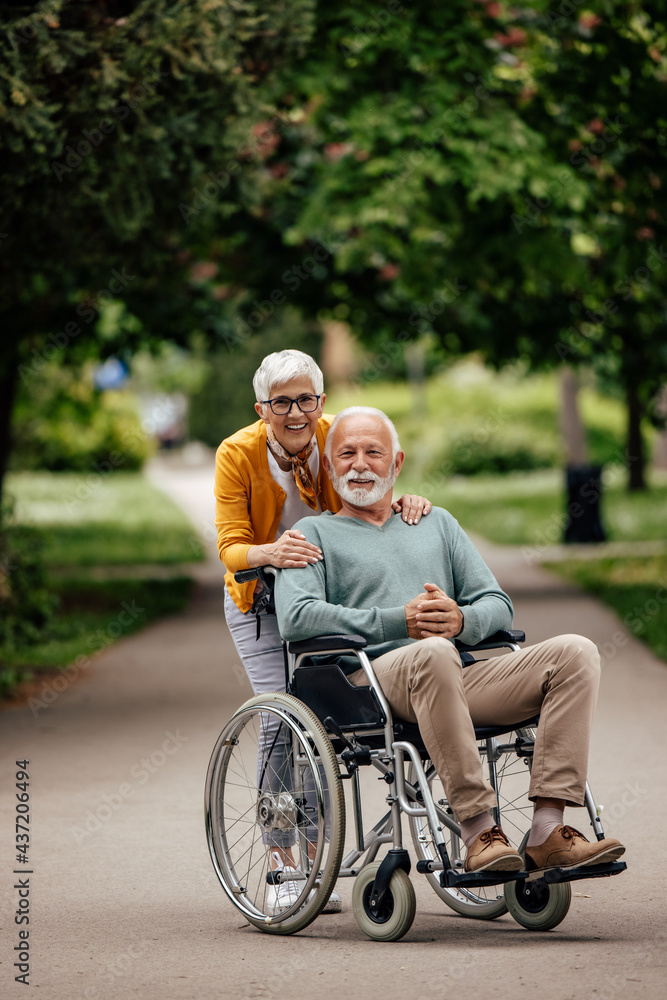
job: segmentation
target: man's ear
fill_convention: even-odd
[[[331,475],[331,463],[327,454],[323,452],[322,459],[322,463],[325,470],[330,477]]]
[[[399,450],[396,455],[394,462],[395,463],[395,467],[396,477],[400,473],[402,466],[404,462],[405,456],[404,452]]]

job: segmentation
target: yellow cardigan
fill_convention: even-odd
[[[286,493],[273,479],[268,462],[266,424],[261,419],[241,429],[221,443],[216,454],[215,486],[217,542],[219,555],[227,570],[225,580],[230,595],[242,612],[248,611],[252,604],[255,583],[237,584],[233,578],[234,572],[248,568],[247,553],[251,546],[272,542],[276,537]],[[339,511],[341,504],[320,461],[316,495],[323,510]],[[334,416],[323,414],[318,422],[316,434],[320,457],[323,453],[326,437]],[[304,515],[308,509],[304,504]]]

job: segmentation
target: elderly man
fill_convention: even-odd
[[[404,459],[393,424],[380,410],[352,406],[335,417],[327,440],[324,463],[342,503],[341,510],[299,522],[296,527],[323,552],[323,560],[301,569],[280,570],[276,584],[276,606],[281,636],[291,642],[322,634],[353,633],[365,636],[376,676],[396,716],[417,723],[460,826],[467,850],[466,871],[519,870],[525,863],[493,820],[494,794],[484,778],[473,727],[512,723],[540,713],[529,792],[535,811],[526,851],[526,863],[531,870],[599,864],[618,859],[625,848],[612,837],[592,844],[563,820],[564,806],[584,806],[589,737],[599,682],[600,663],[596,645],[580,635],[565,635],[463,669],[452,638],[474,643],[512,624],[512,604],[457,521],[441,507],[410,529],[391,509],[392,488]],[[366,683],[364,672],[351,666],[350,681],[358,686]]]

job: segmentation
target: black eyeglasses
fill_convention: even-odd
[[[270,400],[265,400],[261,402],[270,406],[273,413],[277,415],[285,415],[289,413],[293,404],[296,404],[300,411],[306,413],[315,411],[319,403],[320,395],[310,394],[304,394],[297,398],[293,399],[284,396],[280,396]]]

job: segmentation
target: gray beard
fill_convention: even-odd
[[[349,485],[349,474],[338,476],[332,472],[331,477],[334,489],[345,502],[358,507],[367,507],[379,502],[393,486],[396,478],[393,467],[387,477],[381,478],[372,473],[365,474],[366,478],[374,480],[374,484],[370,490],[362,487],[355,488]]]

